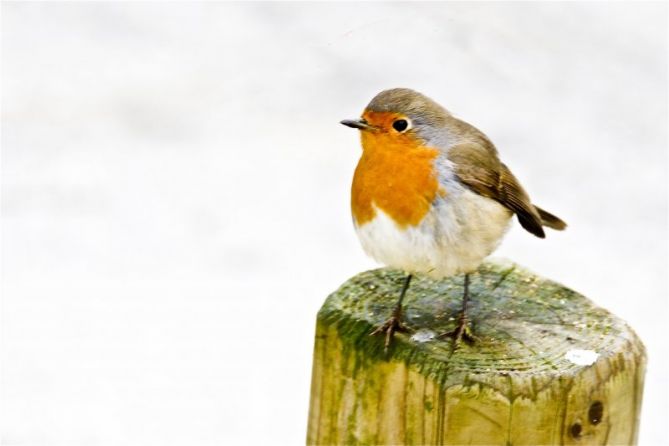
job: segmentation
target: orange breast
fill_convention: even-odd
[[[358,225],[362,225],[372,220],[375,216],[374,205],[385,212],[401,227],[414,226],[419,224],[429,211],[431,205],[440,188],[434,168],[434,160],[440,154],[438,150],[420,145],[411,135],[400,135],[389,133],[376,133],[362,131],[363,153],[355,171],[352,187],[351,205],[354,218]]]

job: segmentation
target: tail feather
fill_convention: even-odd
[[[567,224],[556,216],[542,209],[537,206],[534,206],[540,217],[542,221],[542,225],[556,230],[562,230],[566,228]]]

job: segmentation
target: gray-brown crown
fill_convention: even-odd
[[[368,105],[367,110],[378,112],[394,112],[403,114],[409,117],[413,120],[432,125],[443,125],[446,118],[450,113],[440,105],[428,97],[416,91],[406,88],[396,88],[383,91],[376,95]]]
[[[444,148],[448,147],[453,140],[454,132],[449,127],[458,122],[446,109],[425,95],[407,88],[396,88],[383,91],[376,95],[368,105],[366,110],[377,112],[390,112],[402,114],[411,119],[413,132],[424,141],[427,145]]]

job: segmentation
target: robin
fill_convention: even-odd
[[[455,330],[441,335],[452,337],[456,348],[462,339],[470,344],[475,340],[467,318],[470,275],[498,245],[506,232],[514,213],[523,228],[537,237],[545,238],[544,226],[559,230],[567,226],[561,219],[532,204],[528,195],[507,166],[500,161],[496,148],[486,135],[471,125],[455,117],[429,97],[409,89],[398,88],[383,91],[374,97],[359,119],[340,121],[343,125],[360,130],[363,151],[356,168],[352,184],[351,207],[355,229],[365,252],[379,262],[407,272],[399,298],[390,318],[371,334],[385,334],[385,345],[387,350],[395,331],[408,331],[402,320],[402,302],[414,274],[424,273],[437,279],[464,273],[464,290],[461,309]]]

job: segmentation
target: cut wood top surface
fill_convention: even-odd
[[[520,395],[531,398],[556,378],[564,379],[603,359],[608,359],[601,373],[611,376],[625,367],[625,359],[644,358],[644,348],[637,336],[623,321],[579,294],[557,283],[540,277],[508,261],[486,261],[471,277],[469,306],[468,313],[477,342],[472,345],[463,343],[453,352],[451,339],[436,336],[454,329],[463,294],[463,275],[437,281],[421,275],[415,276],[404,300],[404,321],[413,330],[408,333],[396,333],[389,352],[384,354],[383,336],[370,337],[369,333],[388,318],[397,299],[405,276],[403,272],[385,268],[364,272],[350,279],[329,297],[319,313],[320,321],[336,326],[346,347],[355,349],[362,361],[400,359],[445,386],[477,383],[490,386],[512,398]]]

